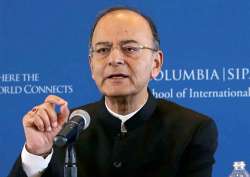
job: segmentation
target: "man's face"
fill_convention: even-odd
[[[143,45],[154,49],[152,33],[148,23],[144,18],[133,12],[125,10],[118,10],[110,13],[101,18],[95,29],[92,40],[92,46],[93,50],[90,60],[90,65],[92,73],[92,76],[101,92],[107,96],[125,96],[134,95],[142,93],[147,93],[147,88],[149,80],[157,76],[160,70],[162,63],[162,53],[158,51],[154,52],[148,49],[139,49],[136,53],[132,47]]]

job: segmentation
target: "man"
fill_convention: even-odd
[[[210,118],[170,102],[154,98],[148,88],[149,81],[157,76],[161,69],[163,61],[163,54],[159,47],[159,38],[155,27],[150,19],[135,10],[127,8],[111,8],[100,15],[94,25],[90,39],[90,49],[89,62],[93,78],[104,97],[98,102],[86,105],[78,108],[88,111],[92,119],[89,128],[82,133],[75,145],[78,161],[78,177],[108,177],[112,176],[121,177],[210,177],[212,172],[212,166],[214,162],[214,155],[217,145],[217,132],[215,124]],[[22,154],[17,161],[9,176],[48,177],[48,176],[63,177],[63,170],[65,149],[52,147],[54,138],[68,117],[70,112],[67,106],[67,102],[61,98],[52,95],[47,97],[43,103],[35,107],[23,117],[23,123],[26,141]],[[62,107],[58,115],[55,111],[55,105]]]

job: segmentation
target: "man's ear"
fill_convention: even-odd
[[[158,50],[154,57],[152,68],[150,77],[152,78],[150,79],[155,79],[157,77],[161,70],[163,63],[163,53],[160,49],[159,52]]]
[[[92,79],[94,79],[93,69],[93,65],[91,56],[89,55],[88,57],[89,65],[91,72]]]

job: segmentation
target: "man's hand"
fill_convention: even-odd
[[[27,151],[33,154],[38,155],[44,156],[51,151],[53,143],[53,139],[58,133],[61,129],[63,124],[66,122],[69,115],[69,111],[67,102],[58,96],[50,95],[45,100],[41,105],[36,106],[24,116],[23,120],[23,124],[26,140],[26,147]],[[56,113],[55,108],[56,104],[60,106],[60,113]]]

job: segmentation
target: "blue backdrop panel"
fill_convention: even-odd
[[[244,0],[239,1],[225,0],[192,0],[188,1],[180,0],[176,1],[166,0],[143,1],[135,0],[109,0],[75,1],[57,0],[53,1],[9,0],[0,0],[0,59],[1,63],[0,76],[0,106],[1,110],[0,147],[0,176],[6,176],[21,150],[25,140],[23,135],[22,120],[23,115],[35,105],[41,103],[48,94],[56,94],[68,100],[70,108],[94,101],[101,97],[91,77],[88,62],[88,40],[91,26],[98,12],[105,8],[118,5],[125,5],[138,8],[153,18],[159,31],[161,39],[161,47],[164,52],[164,66],[159,76],[149,84],[154,96],[171,100],[212,117],[217,123],[219,131],[219,145],[216,155],[216,162],[213,173],[214,177],[226,177],[231,171],[233,161],[244,160],[247,164],[247,169],[250,170],[250,131],[249,127],[250,123],[249,115],[250,101],[250,22],[250,1]]]

